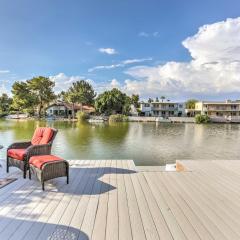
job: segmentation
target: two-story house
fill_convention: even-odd
[[[140,105],[141,114],[145,116],[163,117],[182,116],[185,114],[185,103],[171,102],[152,102],[150,103],[142,102]]]
[[[195,105],[195,112],[202,114],[208,115],[210,117],[225,117],[236,116],[240,116],[240,101],[232,101],[228,100],[226,101],[205,101],[197,102]]]

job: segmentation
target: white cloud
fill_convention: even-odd
[[[188,49],[192,57],[196,60],[202,63],[224,61],[229,61],[240,60],[240,18],[233,19],[228,19],[225,21],[219,22],[209,25],[205,25],[199,28],[198,33],[192,37],[190,37],[183,41],[183,45]]]
[[[54,90],[58,93],[62,91],[66,91],[71,85],[74,82],[82,80],[88,81],[91,85],[92,83],[93,85],[94,81],[83,76],[68,76],[63,73],[60,73],[54,76],[50,76],[49,78],[56,83],[55,84]]]
[[[92,72],[96,70],[107,69],[112,69],[120,67],[125,67],[127,65],[137,63],[141,63],[146,61],[150,61],[153,59],[151,58],[142,58],[140,59],[129,59],[122,61],[119,63],[110,65],[106,65],[96,66],[92,68],[88,69],[88,72]]]
[[[146,37],[144,38],[153,37],[159,37],[159,32],[155,31],[156,32],[148,33],[143,31],[139,33],[138,36],[141,37]]]
[[[139,93],[143,96],[152,96],[162,94],[175,97],[194,96],[200,96],[204,97],[240,93],[240,17],[235,19],[228,19],[224,21],[208,25],[201,27],[196,35],[189,37],[183,41],[183,46],[187,48],[193,58],[190,62],[169,62],[152,67],[144,66],[134,67],[127,70],[126,73],[134,79],[127,79],[123,87],[128,92],[135,92]]]
[[[110,85],[111,88],[119,88],[121,86],[118,80],[116,79],[112,79]]]
[[[0,83],[0,94],[1,96],[4,92],[5,93],[11,96],[11,92],[9,90],[6,86],[8,82],[8,80],[1,80]]]
[[[8,70],[0,70],[0,74],[10,73],[10,71]]]
[[[138,36],[143,37],[149,37],[149,34],[145,32],[140,32],[138,35]]]
[[[104,53],[111,55],[117,54],[117,51],[115,49],[111,48],[99,48],[99,52]]]

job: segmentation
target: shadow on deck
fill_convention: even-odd
[[[38,238],[40,234],[41,235],[41,239],[46,239],[57,240],[61,239],[68,240],[75,240],[79,239],[84,240],[89,240],[89,237],[83,232],[78,229],[68,226],[49,223],[37,221],[28,220],[24,219],[17,219],[5,217],[0,217],[0,220],[1,226],[6,225],[6,227],[2,229],[1,227],[0,232],[0,239],[6,239],[5,237],[9,238],[10,236],[14,238],[18,236],[22,239],[23,236],[25,240],[26,239],[30,239],[29,240]],[[15,231],[11,228],[10,229],[10,225],[14,227]],[[19,229],[20,226],[25,229]],[[43,232],[43,229],[48,230]]]

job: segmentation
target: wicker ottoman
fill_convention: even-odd
[[[69,163],[65,160],[53,155],[41,155],[39,156],[32,156],[29,161],[30,166],[29,177],[31,180],[31,174],[34,174],[42,184],[42,190],[44,190],[44,182],[48,180],[60,177],[66,176],[67,178],[67,185],[69,182]]]

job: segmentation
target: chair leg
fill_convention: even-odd
[[[26,179],[26,170],[24,170],[23,173],[23,178]]]
[[[45,188],[44,181],[42,181],[42,189],[44,192]]]
[[[29,178],[31,181],[31,169],[29,169]]]
[[[69,184],[69,175],[67,173],[67,184]]]
[[[7,155],[6,169],[6,172],[9,173],[9,159]]]
[[[66,166],[67,180],[67,184],[69,184],[69,166],[66,162]]]

